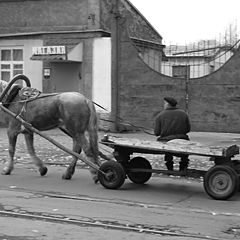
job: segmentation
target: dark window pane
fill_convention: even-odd
[[[2,71],[1,74],[1,80],[10,81],[10,72],[6,72]]]
[[[21,49],[13,49],[13,61],[22,61],[23,59],[23,50]]]
[[[21,70],[13,70],[13,76],[17,75],[18,74],[23,74],[23,71]]]
[[[13,67],[13,69],[23,69],[23,65],[21,64],[14,64]]]
[[[11,50],[1,50],[1,60],[4,61],[11,61]]]
[[[1,64],[1,69],[10,69],[10,64]]]

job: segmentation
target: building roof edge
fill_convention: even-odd
[[[112,34],[109,32],[101,29],[98,29],[94,30],[86,30],[82,31],[77,30],[67,31],[45,31],[31,32],[13,33],[0,34],[0,38],[9,37],[29,36],[41,35],[46,34],[62,34],[79,33],[102,33],[106,34],[110,36]]]

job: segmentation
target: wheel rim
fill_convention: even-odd
[[[109,189],[116,189],[120,187],[121,187],[125,180],[125,176],[126,174],[122,166],[118,163],[114,161],[107,161],[100,166],[100,170],[98,173],[99,180],[102,185],[106,188]]]
[[[219,171],[221,172],[217,172],[210,177],[209,181],[209,185],[213,193],[214,192],[216,194],[221,194],[223,195],[231,191],[233,187],[233,181],[230,175],[227,173],[223,171]]]

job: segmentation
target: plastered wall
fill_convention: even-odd
[[[238,50],[236,54],[221,68],[217,71],[208,76],[191,80],[191,78],[186,86],[186,79],[178,79],[169,77],[158,73],[153,70],[142,61],[123,27],[121,30],[121,46],[119,80],[119,117],[138,126],[143,126],[150,129],[153,127],[154,115],[159,111],[163,109],[163,105],[162,100],[164,96],[174,96],[179,102],[179,106],[188,111],[192,125],[192,131],[206,131],[227,132],[240,133],[240,51]],[[188,103],[186,100],[186,92],[188,92]]]

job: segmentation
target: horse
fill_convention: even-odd
[[[8,93],[15,88],[15,93],[9,98],[10,95],[6,95],[3,105],[7,107],[12,112],[19,116],[39,131],[44,131],[59,128],[68,135],[72,137],[73,143],[73,151],[79,154],[83,150],[88,159],[97,166],[100,166],[100,162],[98,156],[98,124],[96,111],[93,102],[88,99],[83,95],[77,92],[69,92],[46,94],[41,94],[35,98],[30,98],[23,101],[18,94],[21,88],[18,84],[13,84],[8,92]],[[8,114],[4,113],[6,122],[8,124],[7,133],[9,141],[9,160],[1,173],[4,175],[10,175],[14,167],[14,156],[16,147],[17,137],[19,133],[23,133],[24,135],[27,148],[29,154],[36,166],[37,166],[41,176],[45,176],[48,170],[41,159],[36,155],[34,145],[34,133],[24,128],[21,122]],[[78,158],[73,156],[71,162],[62,177],[64,179],[71,179],[74,173]],[[97,170],[90,167],[90,172],[94,181],[98,182]],[[8,84],[6,81],[0,79],[0,96]]]

